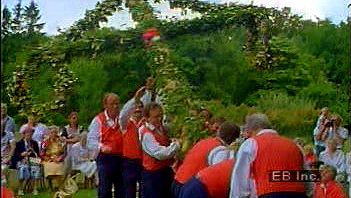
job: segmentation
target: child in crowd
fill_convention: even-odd
[[[313,145],[309,145],[311,144],[304,146],[304,157],[305,161],[308,166],[309,169],[314,169],[318,168],[318,159],[315,153],[314,152]]]

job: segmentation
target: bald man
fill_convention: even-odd
[[[123,196],[122,171],[122,156],[123,148],[122,135],[118,120],[120,100],[117,94],[109,93],[104,96],[102,103],[103,103],[104,111],[100,113],[94,118],[89,127],[89,131],[87,141],[88,148],[95,150],[98,154],[96,161],[97,165],[99,178],[98,195],[99,198],[112,198],[112,185],[114,188],[114,198],[120,198]]]

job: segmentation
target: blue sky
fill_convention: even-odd
[[[336,24],[343,20],[345,21],[350,12],[347,7],[349,0],[208,0],[211,2],[223,3],[235,1],[241,3],[251,3],[251,1],[256,5],[264,5],[264,6],[281,8],[287,6],[292,8],[292,12],[302,15],[304,18],[309,19],[316,20],[316,16],[322,19],[329,18]],[[67,28],[77,20],[83,17],[86,9],[93,9],[98,0],[34,0],[39,6],[42,17],[42,21],[46,23],[43,31],[49,34],[56,34],[58,27],[63,28]],[[125,29],[133,26],[134,24],[127,9],[110,17],[109,22],[104,26],[111,26],[118,27]],[[171,10],[167,2],[156,5],[152,5],[160,12],[159,14],[162,18],[171,17],[182,17],[179,10]],[[5,5],[12,9],[18,1],[16,0],[2,0],[1,8]],[[31,0],[22,0],[22,5],[28,5]]]

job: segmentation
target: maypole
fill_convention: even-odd
[[[189,149],[193,142],[200,138],[202,136],[206,136],[206,132],[203,131],[203,122],[199,115],[195,113],[200,107],[200,101],[196,99],[195,95],[190,86],[183,72],[175,65],[170,56],[172,52],[167,44],[162,38],[162,33],[160,34],[156,28],[150,26],[157,20],[150,5],[146,2],[142,0],[129,0],[127,2],[134,21],[136,21],[142,28],[147,29],[143,36],[145,44],[145,51],[147,58],[147,64],[156,82],[156,92],[161,96],[164,109],[166,116],[170,118],[171,126],[171,136],[182,140],[182,151],[184,152]]]

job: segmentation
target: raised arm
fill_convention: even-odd
[[[128,101],[123,107],[119,115],[119,122],[122,133],[124,133],[126,129],[128,120],[132,112],[135,107],[136,103],[141,100],[141,96],[142,98],[145,94],[145,87],[141,87],[136,93],[133,98]],[[143,103],[145,107],[145,105],[147,104]]]

